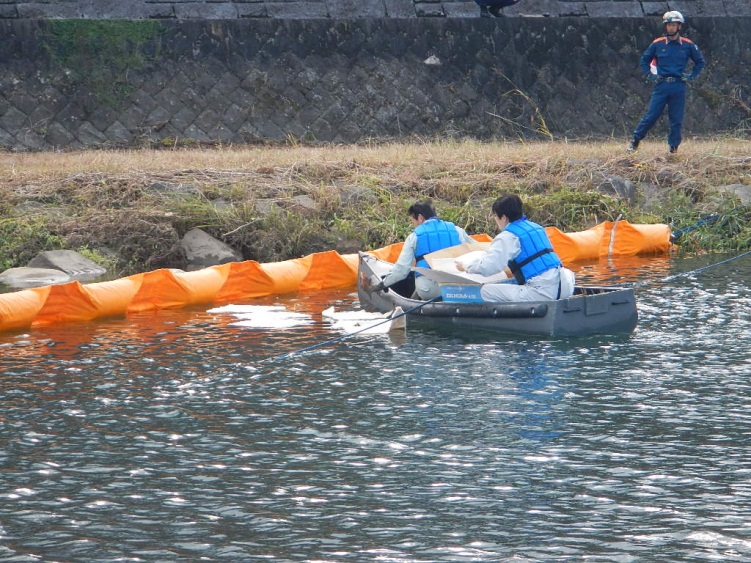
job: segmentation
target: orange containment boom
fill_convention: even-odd
[[[565,264],[578,261],[593,260],[608,256],[649,255],[668,253],[672,245],[670,241],[671,231],[668,225],[662,224],[640,225],[633,225],[626,221],[603,222],[585,231],[569,233],[564,233],[554,227],[547,227],[546,231],[557,254]]]
[[[0,295],[0,332],[48,324],[126,315],[130,313],[269,296],[299,291],[344,288],[356,285],[358,254],[341,255],[332,250],[286,261],[262,264],[252,261],[237,262],[215,266],[192,272],[179,272],[163,269],[110,281],[83,285],[76,281],[63,284],[29,289]],[[666,253],[670,248],[670,230],[667,225],[632,225],[622,221],[614,223],[603,223],[584,232],[566,234],[552,227],[547,228],[551,242],[564,263],[595,259],[605,256]],[[377,257],[392,263],[398,258],[403,244],[399,243],[371,251]],[[491,241],[487,235],[476,235],[477,241]]]

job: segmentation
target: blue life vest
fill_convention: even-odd
[[[434,216],[415,228],[414,232],[417,238],[416,248],[415,252],[416,266],[429,268],[429,263],[424,259],[424,255],[453,246],[457,245],[461,243],[458,233],[453,223],[440,220]]]
[[[541,226],[522,218],[509,224],[505,229],[518,237],[521,245],[521,252],[516,258],[509,261],[508,266],[520,286],[530,279],[552,269],[561,267],[562,263],[555,253],[545,231]]]

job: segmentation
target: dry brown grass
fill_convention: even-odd
[[[699,185],[750,183],[751,142],[739,139],[690,140],[682,145],[679,156],[668,158],[663,141],[646,141],[635,155],[626,155],[622,142],[597,142],[483,143],[470,141],[379,144],[354,146],[329,146],[225,147],[200,149],[101,151],[50,153],[0,153],[0,189],[10,189],[21,195],[27,190],[51,189],[70,178],[115,177],[134,181],[174,181],[200,185],[235,184],[257,189],[259,193],[284,186],[321,187],[357,184],[411,187],[440,198],[442,191],[462,186],[463,195],[469,197],[474,188],[483,190],[489,187],[518,187],[541,191],[564,185],[586,188],[599,184],[606,175],[617,174],[638,182],[655,182],[661,173],[679,174]]]
[[[223,172],[268,174],[285,173],[292,175],[298,167],[314,165],[323,169],[351,171],[342,175],[374,173],[404,180],[424,178],[449,172],[466,174],[478,180],[488,177],[496,181],[499,177],[535,174],[556,175],[578,160],[582,165],[610,169],[632,163],[654,166],[669,160],[685,167],[687,174],[702,173],[711,169],[722,172],[734,167],[747,174],[751,156],[751,142],[740,139],[724,138],[716,140],[690,140],[682,144],[678,157],[667,159],[665,143],[658,141],[644,141],[639,152],[632,157],[625,154],[623,141],[595,142],[483,143],[470,141],[452,142],[397,143],[350,146],[262,146],[164,150],[82,151],[54,153],[0,153],[0,186],[47,179],[53,180],[80,173],[127,174],[195,174]],[[330,179],[331,172],[322,175],[321,180]]]

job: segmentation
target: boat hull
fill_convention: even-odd
[[[365,310],[386,313],[399,306],[407,313],[408,318],[440,325],[527,336],[572,337],[625,334],[633,332],[639,320],[633,289],[617,287],[576,286],[573,297],[559,300],[524,302],[487,302],[475,303],[435,301],[427,302],[403,296],[395,291],[372,291],[371,286],[378,281],[390,264],[361,253],[359,262],[358,291],[361,305]]]

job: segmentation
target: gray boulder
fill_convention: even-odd
[[[340,200],[343,205],[355,206],[358,205],[372,205],[378,203],[378,197],[374,191],[367,187],[354,185],[343,188],[340,193]]]
[[[66,283],[72,281],[70,276],[58,269],[46,268],[19,267],[15,268],[11,268],[0,273],[0,283],[16,289],[25,289],[42,286]]]
[[[732,184],[730,185],[726,185],[715,188],[718,193],[725,194],[732,194],[739,198],[739,199],[743,205],[747,205],[751,204],[751,187],[743,184]]]
[[[240,253],[221,241],[214,238],[201,229],[195,228],[186,233],[179,243],[185,253],[188,265],[187,266],[187,271],[195,271],[206,267],[243,260]]]
[[[70,250],[55,250],[51,251],[43,251],[30,261],[27,266],[31,268],[56,269],[68,274],[71,278],[81,281],[91,281],[105,274],[107,270],[101,266],[86,258],[77,252]]]
[[[613,196],[617,199],[627,200],[630,204],[634,204],[637,200],[638,196],[638,190],[636,186],[627,179],[617,175],[606,175],[604,180],[597,188],[598,192]]]

